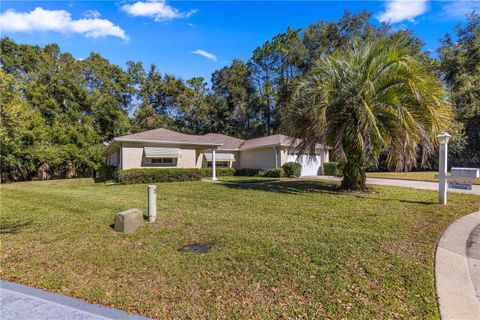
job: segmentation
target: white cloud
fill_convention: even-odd
[[[480,1],[451,1],[443,6],[443,16],[456,19],[464,19],[466,15],[474,11],[480,14]]]
[[[46,32],[51,31],[65,33],[78,33],[91,38],[96,38],[110,36],[118,37],[126,41],[128,38],[124,30],[110,21],[105,19],[92,18],[88,18],[73,20],[70,13],[64,10],[46,10],[40,7],[36,7],[33,11],[25,13],[21,13],[11,9],[6,11],[0,15],[0,29],[5,32]]]
[[[98,18],[102,15],[101,14],[99,11],[95,10],[88,10],[84,12],[84,17],[87,18],[94,18],[92,19]]]
[[[202,50],[198,49],[196,50],[191,52],[191,53],[202,56],[213,61],[217,61],[217,58],[215,54]]]
[[[378,20],[382,22],[397,23],[405,20],[413,22],[416,17],[421,15],[428,10],[427,0],[390,0],[386,2],[386,10],[377,16]]]
[[[126,4],[121,7],[121,10],[132,16],[152,17],[156,22],[164,21],[181,18],[187,18],[194,14],[198,10],[191,10],[187,12],[182,12],[175,8],[167,4],[165,0],[151,0],[144,2],[140,1],[132,4]]]

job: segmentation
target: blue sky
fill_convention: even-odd
[[[40,2],[20,1],[1,1],[0,29],[3,36],[7,36],[20,43],[43,45],[54,42],[60,45],[61,49],[69,52],[79,59],[86,58],[90,52],[97,52],[122,68],[128,60],[141,61],[146,66],[154,62],[162,72],[168,72],[186,79],[195,76],[202,76],[209,80],[212,72],[228,64],[235,58],[247,60],[255,48],[289,27],[298,28],[306,26],[319,20],[337,20],[346,9],[354,13],[367,9],[373,13],[372,23],[389,22],[398,28],[408,27],[425,42],[425,49],[433,51],[438,47],[440,38],[447,32],[453,32],[456,24],[465,20],[463,15],[473,9],[480,11],[480,1],[418,1],[398,0],[376,1],[315,1],[304,2],[294,1],[270,2],[247,1],[243,2],[225,1],[168,1],[160,0],[122,1],[45,1]]]

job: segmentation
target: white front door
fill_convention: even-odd
[[[298,154],[289,154],[287,160],[290,162],[297,162],[301,164],[302,166],[301,176],[308,176],[319,175],[320,171],[321,161],[321,156],[318,154],[315,155],[315,158],[310,159],[310,155],[302,155],[298,156]]]

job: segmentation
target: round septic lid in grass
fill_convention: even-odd
[[[193,244],[187,244],[189,245],[185,245],[177,251],[184,253],[188,252],[193,253],[206,253],[211,249],[211,245]]]

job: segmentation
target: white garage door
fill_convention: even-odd
[[[317,154],[314,159],[308,159],[311,157],[308,155],[302,155],[298,156],[298,154],[289,154],[288,157],[287,161],[297,162],[301,164],[302,165],[302,169],[301,176],[308,176],[319,175],[319,172],[321,164],[321,159],[320,155]]]

